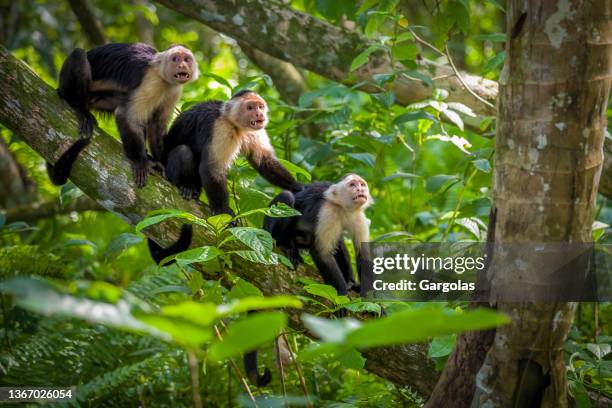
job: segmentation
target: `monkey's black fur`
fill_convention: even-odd
[[[152,240],[148,238],[148,244],[151,255],[155,262],[158,264],[165,258],[188,249],[191,243],[193,233],[191,224],[184,224],[181,228],[179,239],[173,244],[165,248],[159,245]]]
[[[220,101],[207,101],[196,105],[179,115],[171,127],[164,141],[164,152],[162,156],[162,161],[165,166],[167,178],[178,187],[182,196],[187,199],[199,197],[202,187],[205,191],[213,214],[225,213],[232,214],[229,203],[226,174],[212,168],[211,147],[215,123],[221,116],[224,103]],[[269,182],[282,188],[298,192],[302,186],[293,177],[272,155],[263,158],[260,163],[250,160],[254,168]],[[252,91],[240,91],[232,99],[240,98]]]
[[[80,152],[88,145],[97,121],[90,111],[95,110],[107,113],[114,113],[117,107],[126,103],[131,93],[140,86],[146,71],[157,52],[153,47],[143,44],[114,43],[100,46],[87,52],[79,48],[75,49],[65,60],[60,73],[58,93],[75,111],[79,120],[79,131],[81,138],[72,145],[58,160],[54,165],[48,164],[48,173],[53,183],[57,185],[65,184],[70,174],[72,167]],[[134,162],[146,163],[147,159],[144,141],[138,136],[119,126],[127,157]],[[105,89],[94,91],[90,89],[92,81],[108,80]],[[127,119],[117,117],[118,124]]]

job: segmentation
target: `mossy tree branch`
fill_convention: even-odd
[[[92,142],[80,156],[73,168],[71,180],[86,194],[102,206],[132,225],[137,224],[150,211],[162,208],[173,208],[189,212],[205,218],[208,210],[192,201],[184,201],[173,186],[159,176],[153,174],[144,188],[138,190],[134,185],[129,164],[124,157],[120,143],[97,127]],[[0,46],[0,87],[5,91],[0,94],[0,122],[20,137],[46,160],[54,162],[59,156],[77,137],[77,120],[69,106],[57,96],[56,91],[43,82],[27,65],[17,59],[4,47]],[[417,344],[370,350],[365,353],[367,360],[366,369],[401,386],[409,385],[423,395],[429,395],[438,377],[433,362],[427,358],[427,345]],[[297,294],[302,290],[297,278],[302,275],[317,280],[317,272],[312,268],[302,266],[296,271],[291,271],[281,265],[275,266],[254,264],[236,257],[230,270],[234,274],[256,285],[267,295],[284,293]],[[178,238],[179,222],[167,222],[146,230],[145,235],[165,246]],[[212,238],[202,229],[194,228],[194,241],[196,245],[212,244]],[[298,312],[291,312],[290,316],[292,328],[304,331]]]

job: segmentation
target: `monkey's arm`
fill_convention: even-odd
[[[147,156],[144,140],[144,136],[132,127],[129,121],[129,117],[126,109],[122,106],[117,109],[115,114],[116,118],[116,122],[123,144],[124,151],[126,156],[130,161],[132,166],[135,182],[138,187],[143,187],[146,183],[147,176],[150,170],[149,162]]]
[[[206,146],[202,151],[201,159],[199,167],[199,172],[201,183],[204,188],[206,194],[213,214],[226,213],[233,216],[234,214],[229,205],[229,198],[227,190],[227,179],[225,174],[221,172],[215,172],[212,167]]]
[[[152,115],[147,124],[145,130],[149,143],[153,160],[158,162],[162,162],[163,146],[163,140],[167,133],[167,117],[161,109],[157,109]]]
[[[361,297],[366,297],[368,291],[372,289],[373,281],[373,268],[371,258],[369,254],[369,248],[367,248],[367,244],[363,244],[361,248],[355,247],[357,266],[360,284],[359,288],[359,292]]]
[[[295,192],[301,191],[303,187],[301,183],[297,182],[291,174],[274,156],[271,152],[266,152],[260,155],[262,156],[256,158],[254,154],[249,154],[248,159],[251,164],[258,172],[264,178],[271,183],[281,188]]]
[[[343,240],[339,241],[334,257],[341,271],[345,281],[349,290],[352,289],[359,292],[359,285],[356,285],[355,281],[351,262],[348,250]]]

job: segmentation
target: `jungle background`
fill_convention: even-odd
[[[228,228],[224,217],[207,217],[205,208],[183,201],[169,184],[153,176],[146,188],[136,191],[116,140],[118,136],[113,118],[97,117],[100,127],[85,159],[76,164],[71,182],[60,188],[53,186],[46,175],[45,160],[57,159],[64,139],[76,138],[76,122],[67,105],[54,94],[62,61],[75,47],[88,48],[108,42],[146,42],[160,49],[180,43],[194,51],[202,76],[185,87],[177,112],[206,99],[226,100],[238,89],[252,88],[265,97],[270,109],[269,134],[278,156],[301,181],[338,180],[350,171],[367,179],[375,203],[367,212],[375,242],[465,242],[486,240],[492,204],[492,177],[495,172],[496,98],[501,70],[507,58],[510,5],[503,1],[298,0],[294,1],[82,1],[4,0],[0,2],[0,59],[2,86],[0,124],[0,301],[0,386],[76,386],[78,404],[92,406],[423,406],[470,406],[475,376],[457,377],[465,396],[454,399],[436,384],[451,353],[478,341],[460,333],[502,325],[516,331],[505,316],[460,302],[386,303],[387,319],[366,319],[364,312],[379,313],[379,304],[342,297],[319,281],[311,265],[290,271],[260,228],[264,210],[276,191],[241,159],[231,172],[229,183],[235,209],[243,222],[241,229]],[[560,350],[568,392],[555,393],[581,407],[606,406],[612,398],[611,326],[612,308],[609,303],[580,303],[567,319],[568,333]],[[198,226],[199,247],[179,256],[174,265],[159,267],[149,257],[144,233],[166,244],[176,237],[180,223],[188,221]],[[612,186],[605,162],[592,219],[583,225],[595,242],[609,242]],[[258,390],[243,376],[240,354],[258,346],[262,365],[273,370],[272,385]],[[332,313],[347,306],[362,323],[335,319]],[[248,316],[246,310],[268,309]]]

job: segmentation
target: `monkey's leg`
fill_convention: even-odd
[[[249,158],[250,163],[258,172],[261,176],[274,185],[281,187],[281,188],[295,192],[302,191],[303,185],[296,181],[289,171],[271,154],[265,154],[259,161]]]
[[[163,139],[167,131],[165,118],[164,118],[159,109],[157,109],[153,114],[146,126],[145,130],[152,156],[154,161],[160,162],[162,161],[163,145]]]
[[[91,67],[87,58],[87,52],[77,47],[66,59],[60,71],[58,93],[61,98],[67,101],[70,106],[74,108],[79,119],[80,129],[80,134],[84,137],[91,138],[96,120],[89,110],[88,93],[90,84],[92,80]]]
[[[346,283],[342,273],[333,255],[332,254],[324,255],[317,248],[312,248],[310,251],[311,256],[321,275],[325,283],[332,286],[337,290],[339,295],[347,295],[348,292]]]
[[[186,199],[196,199],[199,197],[201,190],[200,177],[198,173],[195,159],[192,150],[186,145],[179,145],[169,152],[166,167],[166,177],[171,183],[177,186],[182,197]]]
[[[205,191],[213,214],[227,213],[233,216],[234,214],[229,205],[229,197],[227,189],[227,180],[225,174],[212,168],[206,149],[205,147],[202,152],[202,156],[199,168],[199,172],[201,183]]]
[[[88,88],[91,81],[91,68],[85,51],[77,48],[68,56],[61,68],[59,82],[58,93],[61,98],[67,101],[70,106],[74,109],[79,121],[79,133],[81,138],[71,145],[60,157],[55,164],[47,163],[47,172],[53,184],[58,185],[62,185],[66,183],[70,175],[72,167],[79,154],[89,143],[93,132],[93,128],[96,123],[94,116],[89,112],[88,101]]]
[[[152,163],[148,160],[142,130],[135,130],[133,125],[131,124],[127,109],[123,106],[119,106],[115,112],[115,116],[117,127],[121,137],[125,154],[130,161],[132,168],[136,186],[140,188],[146,184],[147,176],[152,170]]]
[[[345,281],[349,290],[352,290],[359,293],[359,285],[355,283],[355,281],[351,262],[347,247],[342,239],[341,239],[335,252],[334,257],[341,271]]]

